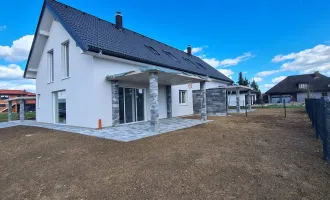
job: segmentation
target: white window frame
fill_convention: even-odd
[[[308,88],[308,84],[306,83],[300,83],[298,86],[299,89],[307,89]]]
[[[323,97],[328,97],[328,93],[326,92],[322,92],[321,95]]]
[[[37,94],[37,108],[40,109],[40,94]]]
[[[70,78],[70,59],[69,55],[70,57],[69,51],[70,43],[68,39],[67,41],[63,42],[62,45],[62,57],[61,55],[62,63],[62,79],[65,79]]]
[[[53,49],[52,49],[48,51],[47,54],[47,65],[48,67],[49,83],[53,83],[54,81],[54,53]]]
[[[188,99],[188,91],[186,90],[179,90],[179,105],[187,105]]]

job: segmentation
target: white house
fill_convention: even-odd
[[[121,14],[117,12],[115,24],[106,21],[78,10],[54,0],[45,0],[42,9],[24,75],[27,79],[36,79],[37,108],[36,120],[40,122],[65,124],[82,127],[97,128],[100,122],[102,127],[115,126],[121,124],[142,121],[150,121],[154,130],[157,126],[159,119],[193,114],[192,101],[192,89],[200,89],[203,93],[201,118],[206,120],[206,97],[205,92],[206,88],[231,84],[232,80],[222,74],[199,58],[191,54],[191,47],[188,46],[187,53],[132,31],[124,27]]]
[[[330,96],[330,78],[326,76],[321,74],[317,71],[312,74],[306,74],[291,76],[289,76],[277,84],[266,92],[270,103],[280,103],[284,101],[287,102],[305,102],[305,98],[322,98],[320,97],[329,98]]]

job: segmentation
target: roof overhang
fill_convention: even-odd
[[[135,71],[129,71],[124,73],[105,76],[108,81],[118,80],[117,81],[137,82],[142,83],[148,83],[149,81],[149,73],[152,72],[157,72],[158,74],[158,84],[163,85],[179,85],[191,83],[198,83],[202,81],[210,81],[212,80],[208,77],[196,75],[180,71],[167,69],[168,68],[156,67],[148,67],[144,68],[139,68],[139,70]]]
[[[25,96],[23,97],[17,97],[5,100],[6,101],[10,102],[9,101],[25,100],[36,100],[36,97],[29,97]]]
[[[243,91],[253,91],[253,88],[247,86],[237,85],[230,85],[232,86],[221,87],[219,88],[224,88],[228,91],[238,91],[236,90]]]

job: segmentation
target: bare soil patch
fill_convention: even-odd
[[[283,109],[261,109],[247,116],[243,115],[233,115],[229,117],[210,117],[213,122],[195,127],[127,143],[123,143],[81,135],[30,127],[14,127],[0,130],[0,199],[4,200],[9,199],[314,199],[330,199],[330,166],[322,160],[322,149],[320,143],[314,137],[314,133],[303,109],[288,109],[288,118],[283,119]]]

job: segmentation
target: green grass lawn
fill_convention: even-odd
[[[26,113],[25,114],[25,119],[29,119],[27,120],[31,119],[29,120],[35,119],[36,115],[36,113],[34,112],[28,112]],[[0,122],[4,122],[8,121],[8,113],[0,113]],[[12,120],[19,120],[19,113],[12,113]]]

